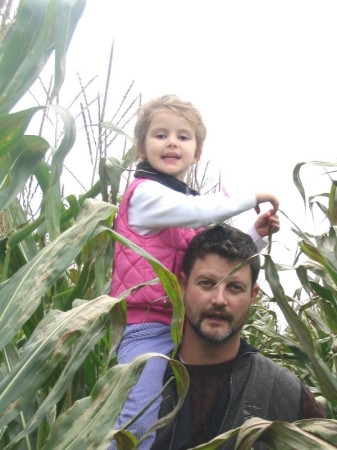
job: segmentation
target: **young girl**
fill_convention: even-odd
[[[157,259],[176,275],[180,275],[182,259],[186,247],[199,228],[214,223],[220,223],[244,211],[254,208],[259,212],[259,203],[270,202],[271,210],[259,217],[250,233],[260,249],[267,244],[261,239],[270,231],[275,232],[280,228],[277,215],[278,201],[273,194],[251,192],[229,197],[224,189],[218,193],[201,196],[183,182],[189,168],[200,159],[206,134],[206,129],[199,112],[191,103],[182,101],[176,96],[168,95],[148,102],[139,109],[134,132],[137,154],[141,161],[137,166],[134,180],[125,193],[118,212],[115,230],[141,247]],[[170,329],[173,308],[162,287],[158,284],[144,287],[126,297],[127,309],[127,328],[118,349],[118,363],[126,363],[143,353],[156,352],[170,356],[173,350]],[[129,288],[156,278],[150,264],[135,252],[116,242],[111,290],[111,295],[115,298]],[[151,358],[125,404],[119,419],[114,428],[118,428],[134,417],[161,389],[167,362],[162,358]],[[139,438],[156,422],[161,399],[159,399],[129,429]],[[154,433],[140,444],[140,450],[150,449],[154,439]],[[113,443],[110,449],[116,448]]]

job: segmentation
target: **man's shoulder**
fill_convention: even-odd
[[[298,376],[290,370],[279,363],[274,361],[270,358],[258,352],[251,354],[251,357],[257,367],[258,372],[261,376],[263,372],[264,374],[270,378],[271,376],[275,380],[282,382],[282,384],[290,381],[297,384],[302,384]]]
[[[241,410],[245,412],[244,418],[245,420],[251,416],[256,416],[270,420],[282,420],[290,422],[301,419],[301,413],[302,384],[298,377],[286,368],[257,352],[246,353],[240,359],[235,371],[233,381],[233,392],[235,396],[235,402],[239,403]],[[244,386],[244,393],[242,393],[242,386]]]
[[[301,395],[302,384],[299,378],[287,368],[258,352],[254,349],[256,351],[246,351],[239,359],[235,369],[236,373],[237,382],[241,384],[246,384],[255,392],[257,396],[271,396],[274,398],[280,398],[284,395],[298,400]]]
[[[284,366],[279,362],[274,361],[273,359],[265,355],[260,352],[257,352],[252,354],[258,361],[259,365],[260,364],[266,365],[266,367],[269,367],[276,371],[283,371],[288,372],[297,377],[297,376],[286,367]]]
[[[260,368],[264,367],[264,374],[272,373],[274,389],[273,387],[274,395],[278,396],[278,394],[282,397],[286,392],[287,398],[287,403],[294,399],[293,397],[293,393],[301,393],[299,398],[300,404],[299,415],[297,420],[301,419],[316,418],[320,418],[324,417],[324,412],[307,386],[303,384],[299,377],[289,369],[261,354],[258,353],[254,355]]]

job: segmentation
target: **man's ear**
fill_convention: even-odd
[[[251,305],[252,305],[256,303],[257,297],[260,291],[260,288],[258,284],[256,282],[252,288],[252,290]]]
[[[180,272],[179,281],[181,286],[183,290],[185,290],[187,282],[187,280],[186,276],[184,272]]]

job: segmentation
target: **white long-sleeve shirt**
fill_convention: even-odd
[[[138,185],[135,190],[130,201],[128,215],[129,225],[141,235],[148,235],[157,232],[162,228],[167,227],[182,227],[199,228],[211,224],[224,222],[232,217],[257,206],[255,194],[236,195],[229,197],[223,192],[197,196],[187,195],[173,190],[155,181],[148,180]],[[267,245],[266,241],[258,235],[258,234],[253,226],[248,232],[260,251]]]

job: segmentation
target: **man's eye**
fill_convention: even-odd
[[[215,283],[213,281],[209,280],[200,280],[198,284],[200,284],[198,285],[205,289],[212,289],[214,287]]]
[[[244,289],[242,285],[238,284],[230,284],[227,286],[230,291],[231,289],[231,291],[236,293],[243,292]]]

